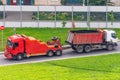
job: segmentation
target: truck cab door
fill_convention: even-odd
[[[19,47],[18,49],[19,45],[18,43],[13,43],[13,48],[12,46],[13,53],[16,55],[19,51]]]
[[[24,42],[22,40],[18,42],[14,42],[13,45],[13,49],[14,53],[18,54],[19,53],[23,53],[24,51]]]
[[[111,38],[112,42],[117,43],[118,41],[117,34],[115,33],[111,33]]]

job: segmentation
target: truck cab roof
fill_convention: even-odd
[[[104,31],[106,32],[117,33],[113,30],[106,30],[106,29]]]
[[[16,42],[20,40],[21,39],[23,39],[22,36],[18,35],[13,35],[9,37],[10,42],[12,39],[12,42]]]

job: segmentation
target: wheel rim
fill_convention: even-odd
[[[78,54],[79,53],[83,52],[83,46],[78,46],[77,49]]]
[[[111,45],[109,45],[108,48],[108,50],[113,50],[113,46]]]
[[[18,60],[21,60],[22,59],[22,55],[19,54],[18,56]]]
[[[53,52],[51,50],[48,54],[48,56],[51,56],[49,57],[53,56]]]
[[[91,47],[90,46],[86,46],[85,48],[85,52],[90,52],[91,51]]]

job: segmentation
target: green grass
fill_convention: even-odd
[[[35,63],[25,64],[9,66],[0,67],[0,80],[120,80],[120,58],[120,54],[111,54],[113,55],[108,55],[92,57],[80,58],[71,59],[63,60],[53,61],[49,61],[42,63]]]
[[[66,44],[65,43],[65,41],[67,37],[68,31],[71,29],[69,28],[17,28],[16,31],[17,34],[24,34],[28,36],[32,36],[36,38],[37,39],[39,39],[46,42],[48,40],[49,40],[54,36],[58,36],[61,40],[62,45]],[[4,31],[4,42],[2,47],[2,39],[1,36],[2,38],[1,32],[3,31],[0,31],[0,51],[4,51],[4,50],[6,43],[8,37],[14,34],[14,32],[13,28],[6,28]],[[120,29],[115,29],[113,30],[117,31],[119,39],[120,37]],[[76,28],[79,29],[84,29],[82,28]]]

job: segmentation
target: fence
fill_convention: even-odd
[[[58,11],[59,12],[70,12],[71,14],[71,20],[74,20],[74,13],[79,12],[85,12],[87,13],[87,17],[86,21],[75,21],[76,28],[77,27],[114,27],[119,28],[120,23],[118,22],[114,22],[112,26],[110,20],[108,23],[108,12],[112,12],[110,11],[116,12],[120,12],[120,7],[118,6],[22,6],[24,5],[20,6],[14,6],[2,5],[4,6],[0,6],[0,12],[1,12],[5,13],[3,15],[3,19],[0,20],[0,25],[3,25],[7,27],[61,27],[62,25],[62,20],[60,20],[58,21],[56,17]],[[24,12],[28,13],[39,12],[37,13],[42,12],[53,12],[54,14],[54,20],[48,20],[50,21],[46,20],[31,20],[33,19],[24,20],[25,14],[24,16]],[[106,21],[90,21],[90,13],[93,12],[102,12],[106,13],[105,20]],[[11,19],[7,20],[6,15],[6,13],[10,13],[9,12],[13,13],[18,12],[19,14],[19,16],[16,16],[20,18],[17,20],[12,20],[12,16]],[[72,27],[71,22],[72,21],[65,21],[67,22],[66,27]],[[7,15],[7,17],[9,16],[11,15]]]

